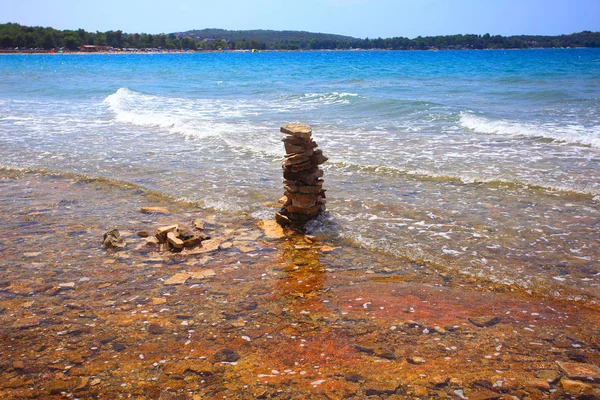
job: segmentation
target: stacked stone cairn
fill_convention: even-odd
[[[305,224],[316,217],[325,210],[325,192],[322,178],[323,172],[318,166],[329,159],[323,155],[322,150],[315,150],[318,146],[312,139],[312,130],[309,125],[297,123],[283,125],[279,131],[287,135],[283,140],[286,153],[283,169],[285,195],[282,199],[283,206],[280,211],[276,213],[276,221],[283,226],[287,226],[299,230],[303,230]]]

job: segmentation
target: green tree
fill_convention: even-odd
[[[66,48],[70,50],[74,50],[78,49],[80,45],[79,38],[76,37],[72,35],[67,35],[69,36],[64,37],[63,41]]]

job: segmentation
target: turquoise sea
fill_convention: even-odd
[[[284,152],[279,127],[288,122],[304,122],[313,126],[313,137],[330,160],[324,166],[328,213],[310,225],[310,232],[368,251],[385,252],[403,260],[426,261],[437,267],[588,304],[599,304],[600,290],[600,48],[503,51],[362,51],[164,54],[0,55],[0,168],[73,173],[128,182],[222,212],[257,219],[272,218],[275,210],[265,203],[276,201],[283,193],[281,164]]]

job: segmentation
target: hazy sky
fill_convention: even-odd
[[[551,35],[578,32],[583,30],[600,31],[600,0],[301,0],[176,0],[172,2],[163,0],[106,0],[91,2],[80,0],[4,0],[0,10],[0,22],[14,22],[26,25],[50,26],[59,29],[73,29],[82,28],[89,31],[121,30],[130,33],[166,33],[205,28],[298,30],[340,34],[363,38],[390,37],[398,36],[409,37],[465,33],[510,35],[523,34]]]

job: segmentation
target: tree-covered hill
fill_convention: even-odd
[[[75,51],[84,45],[106,46],[118,49],[126,48],[145,49],[149,48],[207,50],[228,49],[232,50],[251,49],[303,50],[318,49],[382,49],[405,50],[444,49],[504,49],[527,48],[578,47],[600,47],[600,32],[585,31],[568,35],[550,36],[538,36],[524,35],[507,37],[496,35],[477,35],[473,34],[407,38],[402,37],[369,39],[360,39],[339,35],[298,31],[249,30],[243,31],[231,31],[219,29],[207,29],[165,34],[125,33],[121,31],[89,32],[82,29],[74,30],[58,30],[48,27],[33,27],[12,23],[0,24],[0,49],[43,49],[64,48]]]

